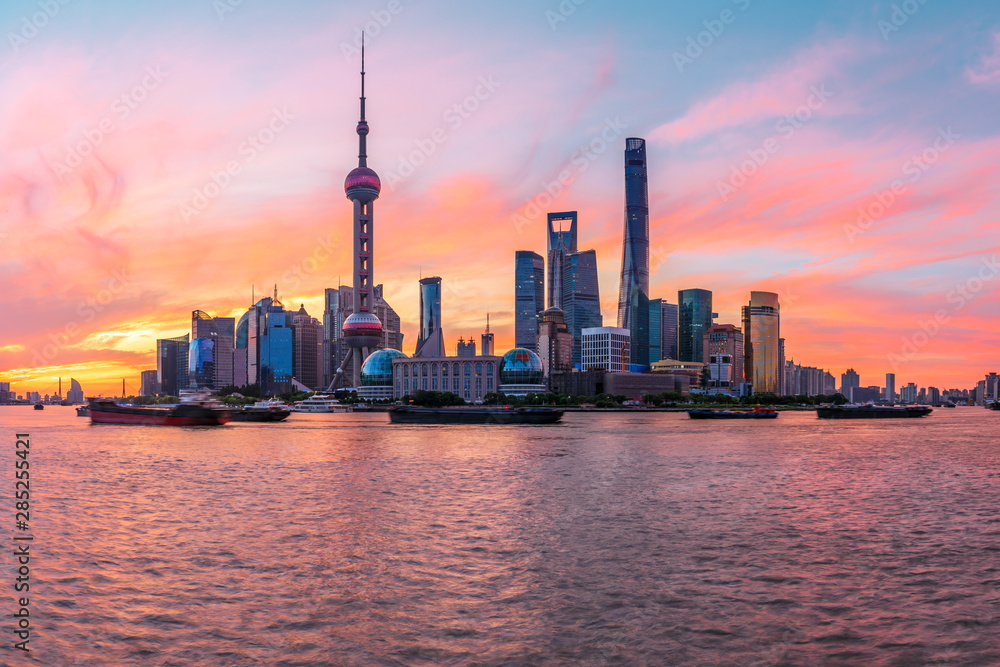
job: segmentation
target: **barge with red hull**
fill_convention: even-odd
[[[90,401],[89,410],[92,424],[164,425],[171,426],[212,426],[225,424],[230,421],[230,413],[226,410],[195,403],[184,403],[171,407],[124,406],[116,404],[110,400]]]

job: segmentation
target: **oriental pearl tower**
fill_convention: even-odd
[[[376,172],[367,166],[366,143],[369,127],[365,119],[364,68],[364,45],[362,45],[360,116],[356,131],[359,136],[359,165],[348,174],[345,181],[346,196],[354,203],[354,226],[353,314],[344,321],[342,332],[343,339],[353,355],[353,387],[359,388],[362,363],[382,340],[382,324],[372,310],[373,306],[372,280],[373,268],[373,203],[380,193],[380,180]],[[338,372],[334,385],[342,374],[342,367]],[[340,367],[348,360],[346,354]]]

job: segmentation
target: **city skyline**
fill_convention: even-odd
[[[370,42],[368,58],[377,62],[379,148],[371,163],[384,179],[378,231],[379,280],[401,314],[409,354],[416,338],[416,277],[421,266],[444,279],[450,337],[477,335],[489,310],[499,350],[513,347],[512,250],[544,247],[545,213],[578,209],[597,253],[604,321],[615,320],[621,239],[621,152],[626,136],[646,137],[650,156],[650,298],[670,298],[679,290],[700,286],[713,291],[717,322],[737,324],[749,291],[777,292],[789,355],[839,374],[849,366],[870,379],[893,371],[902,382],[966,388],[991,371],[999,275],[988,243],[993,155],[1000,147],[996,122],[962,100],[993,98],[999,78],[997,24],[961,28],[964,13],[927,5],[885,39],[877,21],[890,18],[864,5],[836,11],[826,2],[782,17],[803,30],[757,57],[755,70],[727,70],[727,56],[765,39],[766,8],[734,3],[736,21],[697,56],[674,57],[717,16],[683,6],[649,12],[674,26],[660,42],[658,68],[631,70],[643,54],[600,26],[606,10],[587,3],[559,21],[517,2],[495,11],[497,40],[525,16],[538,16],[531,30],[568,48],[562,56],[544,52],[539,81],[526,81],[491,42],[478,47],[468,35],[456,39],[466,63],[436,53],[425,45],[433,13],[405,4]],[[350,228],[338,181],[351,163],[358,57],[340,48],[378,11],[316,7],[316,28],[308,29],[305,13],[268,25],[269,10],[244,5],[219,18],[206,4],[177,3],[180,16],[202,16],[177,48],[161,37],[147,44],[109,31],[122,22],[164,18],[138,7],[90,32],[74,30],[71,4],[10,56],[4,78],[7,164],[3,171],[4,312],[11,313],[0,341],[0,378],[23,391],[45,391],[56,376],[77,377],[88,390],[102,391],[155,366],[155,341],[188,333],[191,310],[237,319],[247,309],[250,286],[278,285],[288,309],[322,312],[323,291],[350,274]],[[232,33],[266,28],[280,35],[302,30],[307,36],[291,55],[265,62]],[[415,92],[408,85],[413,60],[447,74]],[[514,117],[526,121],[524,143],[491,141]],[[575,101],[566,123],[544,121],[559,96]],[[918,113],[906,84],[941,88]],[[89,157],[72,167],[71,153],[96,134]],[[953,41],[920,39],[945,24]],[[76,55],[103,39],[107,49],[85,60]],[[896,87],[884,96],[874,86],[894,72]],[[604,50],[573,45],[583,36],[605,41]],[[22,17],[5,7],[0,19],[14,30]],[[911,198],[894,194],[889,186],[899,177]],[[250,87],[250,71],[260,71],[266,86]],[[562,76],[550,98],[537,92]],[[430,144],[419,165],[408,158]],[[924,74],[924,61],[947,65]],[[295,219],[295,234],[281,227]]]

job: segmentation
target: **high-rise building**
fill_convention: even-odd
[[[661,359],[665,359],[678,360],[678,339],[679,309],[677,304],[671,304],[664,301],[661,306]]]
[[[373,234],[373,202],[379,197],[381,184],[377,172],[367,167],[367,151],[366,140],[370,129],[365,118],[364,67],[364,44],[362,47],[360,117],[356,130],[359,137],[359,166],[352,170],[345,180],[346,197],[352,201],[354,210],[353,231],[354,264],[353,277],[353,312],[344,322],[341,332],[344,343],[352,359],[352,383],[354,388],[360,387],[362,362],[383,340],[382,323],[374,312],[372,290],[374,269]]]
[[[457,357],[476,357],[476,342],[471,337],[467,342],[460,336],[457,347]]]
[[[147,370],[141,372],[140,379],[140,396],[154,396],[159,393],[156,370]]]
[[[420,331],[414,355],[416,357],[445,357],[445,349],[441,319],[441,304],[442,282],[440,277],[421,278],[419,282],[420,304]]]
[[[541,359],[544,376],[549,378],[554,373],[569,371],[572,367],[572,347],[573,339],[565,322],[565,312],[556,307],[550,307],[543,314],[543,321],[539,328],[538,341],[538,355]]]
[[[662,298],[649,300],[649,355],[647,365],[651,365],[654,363],[663,359],[662,346],[663,338],[662,331],[663,321]]]
[[[779,384],[778,395],[786,395],[783,370],[785,367],[786,358],[785,351],[785,338],[779,338],[778,343],[778,380]],[[822,393],[835,393],[835,391],[825,392]]]
[[[197,366],[198,382],[195,386],[212,389],[217,389],[234,384],[235,330],[235,319],[226,317],[213,317],[200,310],[194,310],[192,316],[191,345],[189,355],[189,372],[196,372],[192,370]],[[195,343],[195,341],[211,341],[211,344],[204,342]],[[211,367],[211,375],[206,374]]]
[[[322,389],[319,363],[322,358],[322,339],[323,329],[318,319],[310,316],[304,308],[304,304],[300,304],[300,310],[295,313],[291,320],[291,324],[293,331],[293,377],[301,383],[311,389],[316,390]]]
[[[603,319],[601,311],[596,250],[587,250],[579,252],[572,252],[563,257],[562,288],[561,308],[565,314],[565,322],[572,339],[571,359],[573,364],[581,363],[581,345],[582,329],[603,326]]]
[[[649,216],[645,140],[640,138],[627,138],[625,154],[625,215],[622,262],[618,309],[618,328],[630,329],[631,364],[648,365],[649,325]],[[704,331],[699,331],[697,347],[701,347],[701,335]]]
[[[749,306],[744,312],[745,321],[748,319],[751,348],[752,370],[751,379],[755,393],[777,393],[782,390],[780,375],[780,307],[777,293],[752,291]]]
[[[701,289],[686,289],[678,292],[678,310],[679,314],[678,335],[678,353],[680,361],[704,363],[704,335],[713,324],[712,291]]]
[[[180,390],[189,388],[189,366],[188,362],[189,346],[189,334],[177,337],[157,340],[157,380],[162,394],[172,396],[178,396]]]
[[[896,401],[895,380],[895,373],[886,373],[886,379],[884,399],[891,404]]]
[[[563,296],[564,288],[563,284],[566,255],[577,252],[577,211],[549,213],[547,217],[547,252],[548,262],[547,273],[548,307],[563,308]],[[569,222],[568,228],[564,229],[562,223]]]
[[[851,368],[841,375],[841,386],[840,393],[844,396],[850,398],[852,388],[856,387],[860,387],[860,378],[858,373],[852,368]]]
[[[743,348],[744,338],[741,329],[731,324],[711,325],[704,335],[703,346],[704,361],[710,372],[709,386],[703,388],[716,393],[722,392],[734,394],[738,392],[740,385],[743,381]]]
[[[489,313],[487,313],[486,330],[481,337],[481,352],[483,356],[493,356],[495,349],[494,333],[490,332]]]
[[[1000,377],[996,372],[991,372],[985,376],[985,381],[984,402],[991,403],[1000,400]]]
[[[917,385],[911,382],[904,387],[901,387],[900,392],[900,402],[906,404],[912,404],[916,403],[918,394]]]
[[[544,284],[545,268],[543,258],[535,252],[522,250],[515,253],[515,347],[536,350],[537,333],[544,308],[545,289]]]
[[[340,317],[340,289],[326,288],[324,292],[323,313],[323,327],[322,350],[323,363],[322,370],[323,375],[322,386],[327,388],[332,383],[339,363],[343,356],[339,347],[342,324]]]
[[[84,394],[81,386],[79,382],[71,378],[70,383],[71,384],[70,388],[67,392],[66,397],[67,402],[74,404],[84,403]],[[154,381],[156,372],[157,371],[146,371],[143,373],[152,373]]]
[[[584,370],[603,370],[607,372],[629,372],[631,355],[630,348],[630,333],[628,329],[612,327],[585,328],[582,333],[582,366]]]

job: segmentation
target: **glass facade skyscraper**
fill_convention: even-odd
[[[662,325],[663,323],[662,310],[663,299],[653,299],[649,301],[649,355],[647,364],[649,365],[662,359]]]
[[[212,389],[215,373],[215,359],[217,338],[196,338],[190,341],[188,360],[189,382],[190,388]]]
[[[530,251],[516,251],[515,256],[515,347],[536,350],[538,328],[541,320],[541,315],[544,310],[545,291],[544,286],[545,267],[543,258],[537,253]]]
[[[648,196],[645,140],[640,138],[627,138],[625,154],[625,218],[618,312],[618,327],[630,330],[631,364],[647,365],[649,357],[649,230]]]
[[[157,340],[157,379],[161,392],[166,395],[177,396],[181,389],[187,389],[189,385],[189,365],[188,361],[189,347],[189,336],[186,334],[179,337]]]
[[[593,249],[585,251],[569,253],[564,258],[562,281],[562,309],[565,313],[565,322],[572,337],[572,361],[573,365],[581,363],[582,328],[603,327],[603,319],[601,311],[596,253]]]
[[[445,357],[445,350],[441,320],[441,306],[442,286],[440,277],[430,277],[419,280],[420,304],[420,330],[414,356],[429,357]]]
[[[713,316],[712,307],[712,292],[704,289],[689,289],[679,291],[678,296],[678,349],[679,361],[704,363],[704,352],[703,339],[704,335],[712,325]]]
[[[569,253],[577,252],[577,211],[556,213],[549,213],[547,217],[548,259],[547,277],[548,307],[556,307],[564,310],[563,296],[564,292],[563,281],[566,258]],[[568,228],[563,227],[563,222],[569,222]]]
[[[678,360],[678,336],[679,314],[678,305],[664,302],[661,305],[661,359],[667,359]]]
[[[749,357],[752,363],[751,375],[754,393],[779,393],[782,388],[780,361],[780,310],[778,297],[775,293],[752,291],[750,303],[746,312],[749,316],[751,351]]]

